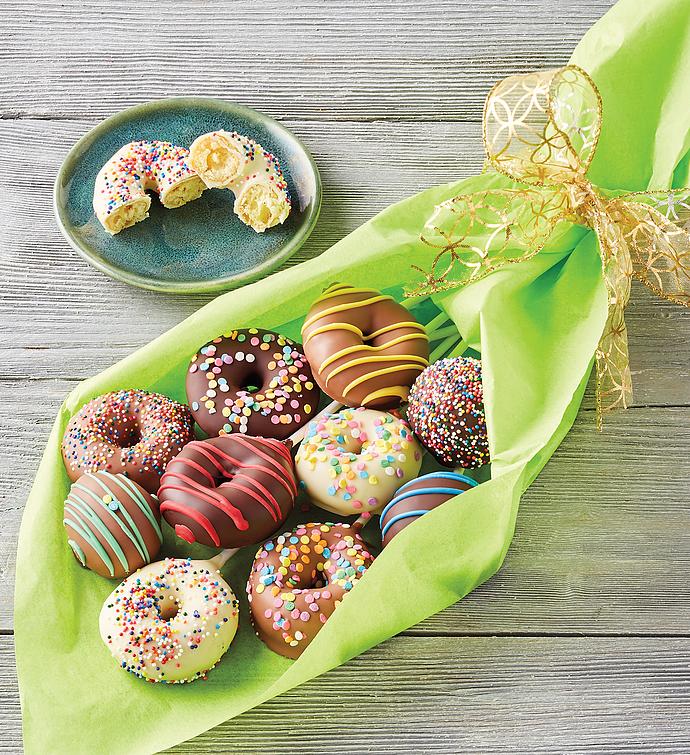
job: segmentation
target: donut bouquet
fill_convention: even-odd
[[[185,372],[185,404],[158,393],[137,389],[113,391],[90,400],[69,420],[61,444],[63,460],[72,483],[64,505],[66,541],[78,564],[104,578],[123,580],[106,598],[100,613],[100,635],[121,668],[151,682],[178,683],[204,678],[229,649],[241,619],[240,602],[219,569],[243,547],[258,547],[246,581],[249,620],[257,637],[276,653],[296,660],[372,565],[377,551],[421,516],[478,485],[469,471],[483,467],[489,459],[479,360],[472,357],[431,358],[466,349],[460,337],[447,339],[447,318],[440,313],[425,326],[391,296],[372,288],[335,284],[327,287],[308,310],[301,328],[302,345],[274,331],[257,328],[233,328],[198,347]],[[218,552],[202,559],[165,554],[163,529],[169,527],[177,552],[198,543]],[[373,515],[380,515],[380,542],[367,543],[361,531]],[[441,469],[419,476],[425,450]],[[302,500],[300,521],[284,532],[298,499]],[[313,515],[312,508],[337,518],[336,522]]]
[[[623,316],[631,270],[642,277],[642,262],[657,263],[686,232],[654,205],[652,195],[621,197],[621,189],[645,191],[650,174],[660,186],[680,179],[686,146],[660,148],[657,134],[674,135],[680,109],[659,83],[678,93],[684,69],[672,55],[657,55],[658,39],[687,26],[682,2],[642,21],[635,3],[622,0],[620,11],[601,20],[569,68],[519,77],[498,84],[485,113],[490,168],[479,176],[428,189],[383,211],[318,257],[216,298],[169,332],[72,390],[58,414],[23,517],[16,566],[15,641],[28,752],[155,752],[176,744],[322,674],[463,598],[500,569],[511,542],[521,496],[548,461],[576,418],[594,363],[599,369],[600,404],[630,399]],[[222,137],[200,143],[199,164],[206,185],[225,185],[236,161]],[[134,185],[126,207],[115,210],[114,231],[145,216]],[[514,111],[516,93],[530,93],[519,102],[541,106],[497,125],[491,118]],[[544,117],[543,141],[505,142]],[[168,204],[191,199],[200,187],[187,176]],[[656,238],[667,240],[656,255],[637,253]],[[619,225],[636,217],[646,218],[634,234]],[[635,38],[635,75],[630,75],[629,31]],[[644,134],[636,133],[641,111],[648,121]],[[687,222],[687,201],[673,205]],[[600,144],[597,104],[605,114]],[[247,207],[260,207],[263,200],[247,195]],[[611,231],[600,246],[595,229]],[[658,287],[671,280],[659,267]],[[638,85],[645,64],[650,85]],[[591,101],[595,81],[603,96]]]

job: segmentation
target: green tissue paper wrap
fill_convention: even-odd
[[[468,180],[433,188],[388,208],[321,256],[214,300],[175,328],[106,371],[80,384],[67,398],[54,424],[22,521],[17,558],[15,634],[26,753],[132,753],[157,751],[192,737],[334,667],[457,601],[498,570],[510,545],[520,498],[569,430],[578,410],[608,310],[595,234],[583,227],[563,224],[543,251],[525,263],[511,265],[464,289],[436,296],[434,303],[446,311],[469,344],[482,354],[486,411],[492,458],[492,479],[424,517],[397,535],[297,662],[289,661],[270,652],[253,634],[243,590],[254,550],[248,547],[222,570],[241,601],[241,629],[227,654],[207,680],[188,685],[150,685],[118,669],[98,633],[98,611],[114,584],[78,567],[67,545],[61,518],[69,482],[60,457],[60,441],[68,419],[91,397],[120,388],[148,388],[184,401],[184,370],[199,345],[232,327],[272,328],[297,339],[306,309],[326,285],[338,281],[384,289],[398,296],[415,278],[410,262],[428,269],[432,252],[419,241],[420,232],[437,204],[461,192],[511,186],[508,180],[491,172]],[[603,133],[589,176],[598,186],[629,191],[688,185],[690,138],[690,2],[666,0],[650,3],[622,0],[585,36],[571,60],[589,72],[602,93],[604,108]],[[167,541],[164,552],[201,557],[211,553],[199,546],[186,549]],[[315,509],[308,518],[328,520],[332,516]]]

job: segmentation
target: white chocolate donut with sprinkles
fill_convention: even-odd
[[[99,172],[95,182],[93,205],[96,216],[108,233],[113,235],[147,218],[152,199],[146,191],[155,191],[164,207],[171,208],[179,207],[200,197],[206,187],[188,162],[189,153],[187,149],[163,141],[136,141],[125,145],[112,156]]]
[[[242,222],[259,233],[284,222],[290,213],[291,203],[287,185],[279,162],[275,156],[249,137],[237,133],[221,130],[201,135],[190,146],[190,163],[209,188],[228,188],[235,194],[234,211]]]
[[[362,408],[342,410],[335,414],[310,422],[304,439],[296,455],[295,464],[300,486],[320,508],[341,515],[360,514],[364,512],[377,513],[389,502],[400,485],[416,477],[421,465],[422,451],[406,422],[388,413]]]
[[[150,682],[176,683],[189,682],[201,677],[214,667],[233,641],[238,625],[238,602],[230,587],[221,576],[215,564],[209,561],[193,561],[189,559],[166,559],[141,568],[124,581],[107,597],[100,614],[100,631],[102,639],[122,668]]]

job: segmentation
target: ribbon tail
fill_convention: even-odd
[[[630,406],[633,398],[627,332],[624,314],[630,295],[632,267],[629,249],[622,228],[606,213],[593,215],[593,224],[598,237],[604,277],[608,299],[608,317],[596,353],[596,403],[597,429],[602,430],[604,415],[611,411]]]

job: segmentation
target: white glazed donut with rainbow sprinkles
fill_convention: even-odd
[[[290,213],[291,203],[287,185],[278,159],[258,143],[246,136],[233,131],[220,130],[201,135],[190,145],[190,163],[208,187],[230,189],[235,196],[234,211],[241,221],[259,233],[284,222]]]
[[[152,199],[146,191],[156,191],[162,204],[165,208],[176,208],[200,197],[206,187],[188,162],[189,153],[187,149],[162,141],[136,141],[125,145],[116,152],[100,170],[96,179],[93,198],[93,205],[96,216],[108,233],[113,235],[147,218]]]
[[[168,558],[148,565],[129,576],[107,598],[101,610],[99,624],[102,639],[122,668],[150,682],[177,683],[189,682],[202,677],[215,666],[234,638],[238,625],[238,602],[231,588],[220,575],[217,565],[210,561]]]
[[[391,499],[400,485],[416,477],[421,465],[422,451],[406,422],[389,413],[361,408],[348,409],[311,421],[295,458],[296,469],[300,484],[316,505],[328,511],[342,515],[379,512]]]

